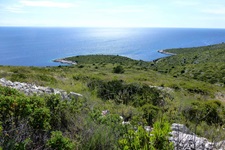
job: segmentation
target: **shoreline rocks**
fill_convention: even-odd
[[[23,83],[19,82],[13,82],[9,80],[4,79],[6,78],[1,78],[0,81],[0,85],[5,86],[3,87],[8,87],[13,88],[24,93],[25,94],[29,96],[31,95],[38,94],[36,95],[51,94],[58,94],[60,95],[62,99],[70,99],[74,98],[77,99],[78,97],[82,97],[82,95],[78,93],[72,92],[68,93],[65,91],[60,89],[56,89],[48,87],[38,86],[34,84]]]
[[[158,50],[159,53],[167,55],[177,55],[174,53],[167,52],[163,50]]]
[[[56,59],[52,61],[54,62],[58,62],[64,64],[77,65],[77,63],[72,61],[66,60],[63,58],[59,59]]]

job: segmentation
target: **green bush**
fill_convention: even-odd
[[[4,149],[13,149],[17,150],[28,149],[37,149],[38,147],[42,147],[46,144],[46,140],[48,139],[50,131],[56,130],[67,131],[69,123],[72,124],[71,117],[75,116],[74,112],[78,112],[81,108],[80,101],[76,100],[66,101],[67,100],[62,101],[59,95],[53,95],[40,97],[38,96],[33,96],[29,97],[19,93],[19,92],[14,89],[6,88],[0,86],[0,145]]]
[[[75,145],[70,139],[63,136],[62,133],[63,132],[58,131],[54,131],[52,132],[51,133],[51,137],[47,142],[47,147],[48,147],[53,150],[73,150],[75,149]]]
[[[173,148],[173,143],[169,141],[169,134],[171,131],[170,127],[171,127],[169,123],[164,119],[161,121],[156,121],[153,125],[153,131],[151,132],[152,136],[150,138],[151,143],[150,146],[151,144],[151,149],[154,150],[172,150]]]
[[[24,95],[20,93],[16,90],[8,87],[4,87],[0,86],[0,96],[20,96]]]
[[[120,65],[113,68],[113,73],[121,74],[125,72],[123,67]]]
[[[145,105],[141,107],[141,109],[143,112],[143,118],[147,120],[145,121],[149,124],[148,125],[152,126],[156,119],[159,111],[160,109],[159,107],[151,105],[152,104],[145,104]]]
[[[80,147],[77,149],[83,149],[100,150],[98,149],[105,150],[111,150],[118,149],[118,142],[119,138],[123,135],[124,131],[124,126],[122,125],[122,121],[119,116],[118,114],[112,114],[110,113],[106,115],[102,115],[100,110],[98,109],[94,109],[93,111],[89,112],[89,117],[86,118],[85,121],[83,128],[83,131],[80,136],[82,137]]]
[[[186,107],[183,111],[183,115],[189,120],[192,122],[199,124],[200,122],[205,121],[208,125],[217,124],[222,125],[224,122],[225,121],[224,118],[225,113],[224,108],[221,102],[217,100],[212,100],[210,101],[202,102],[196,101],[198,102],[192,102],[190,107]]]
[[[50,123],[50,110],[47,108],[36,108],[32,114],[31,113],[30,120],[30,125],[31,125],[33,129],[38,130],[38,129],[43,130],[47,130],[51,128]]]
[[[145,84],[126,84],[124,81],[120,80],[114,80],[106,82],[99,80],[94,80],[88,83],[88,87],[92,90],[96,89],[97,91],[97,95],[104,100],[113,100],[117,103],[121,103],[126,105],[130,104],[136,107],[140,107],[148,103],[153,104],[151,105],[161,106],[165,103],[162,97],[162,92]]]
[[[129,149],[136,150],[172,150],[173,148],[173,144],[168,140],[170,129],[170,125],[167,121],[163,120],[163,121],[160,122],[160,121],[155,122],[153,126],[153,131],[149,132],[147,131],[141,126],[138,127],[137,131],[133,130],[134,129],[129,129],[122,139],[119,140],[119,144],[121,149],[126,150],[131,150]]]
[[[50,110],[51,114],[50,112],[50,125],[52,130],[58,130],[60,129],[63,116],[61,115],[65,114],[63,112],[64,108],[63,110],[63,102],[59,95],[49,95],[51,96],[46,96],[45,99],[46,103],[46,107]],[[65,125],[66,127],[66,124]]]

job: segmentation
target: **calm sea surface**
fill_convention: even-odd
[[[149,61],[166,56],[157,52],[158,50],[170,48],[192,47],[197,46],[201,46],[225,42],[225,29],[192,29],[170,28],[96,28],[39,28],[17,27],[0,27],[0,65],[9,65],[32,66],[56,66],[60,64],[52,62],[53,59],[77,55],[96,54],[116,54],[129,57],[135,59]]]

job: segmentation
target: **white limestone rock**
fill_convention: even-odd
[[[171,127],[172,132],[173,131],[176,131],[188,134],[192,134],[190,131],[185,125],[181,124],[173,123]]]
[[[64,90],[56,89],[48,87],[44,87],[35,85],[36,84],[31,84],[16,82],[12,82],[8,80],[4,79],[6,78],[1,78],[0,81],[0,85],[13,88],[18,90],[26,94],[27,95],[31,95],[35,94],[39,95],[48,94],[59,94],[62,98],[63,99],[69,99],[73,98],[77,99],[77,98],[82,96],[81,94],[73,92],[70,92],[68,95]]]
[[[82,97],[82,95],[78,93],[72,92],[71,91],[68,95],[69,98],[73,98],[77,99],[78,97]]]

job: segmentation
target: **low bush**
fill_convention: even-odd
[[[73,150],[75,149],[75,145],[70,139],[63,136],[62,133],[63,132],[57,131],[53,131],[52,133],[51,131],[51,136],[49,140],[47,142],[47,147],[48,147],[52,150]]]
[[[204,121],[205,122],[209,125],[215,124],[222,125],[224,122],[225,121],[223,115],[224,117],[225,113],[224,107],[220,101],[216,100],[210,100],[212,101],[201,102],[203,101],[192,102],[190,107],[186,107],[183,111],[183,114],[186,118],[187,119],[196,124],[198,124]]]
[[[123,67],[120,65],[113,68],[113,73],[121,74],[125,72]]]
[[[170,124],[164,120],[162,121],[158,121],[153,124],[153,130],[150,134],[150,132],[146,132],[146,130],[141,126],[138,127],[137,131],[136,131],[132,129],[128,129],[128,130],[127,134],[126,132],[122,139],[119,140],[120,148],[124,150],[131,150],[129,149],[136,150],[169,150],[173,149],[173,143],[170,142],[168,138],[170,130]]]
[[[161,91],[147,85],[135,84],[126,84],[124,81],[120,80],[114,80],[106,82],[99,80],[93,80],[88,83],[88,87],[92,90],[96,89],[97,90],[97,94],[101,99],[106,100],[113,100],[117,103],[119,104],[121,103],[126,105],[130,104],[136,107],[140,107],[148,103],[155,105],[160,106],[164,104],[164,100],[162,96],[162,92]]]

